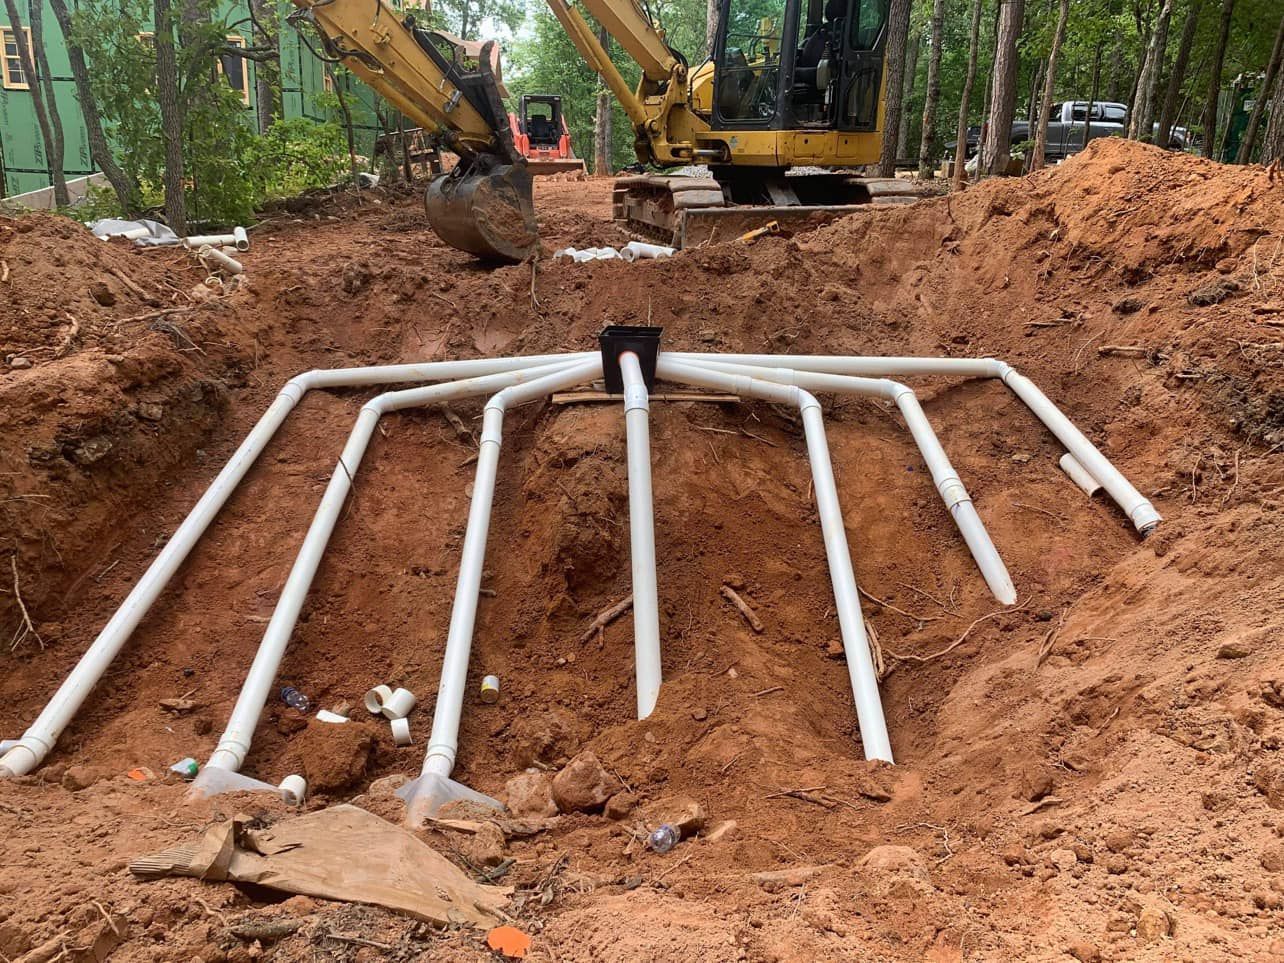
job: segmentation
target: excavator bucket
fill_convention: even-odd
[[[439,237],[451,246],[487,260],[520,262],[538,248],[537,227],[533,204],[533,178],[525,163],[499,165],[484,173],[468,173],[462,168],[432,181],[427,189],[425,203],[428,222]]]

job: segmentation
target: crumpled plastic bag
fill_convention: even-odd
[[[180,240],[177,234],[168,226],[157,221],[145,219],[133,220],[125,220],[113,218],[106,218],[86,224],[92,233],[101,238],[129,235],[135,244],[142,246],[160,246],[177,244]],[[136,233],[144,229],[149,233],[140,236]]]

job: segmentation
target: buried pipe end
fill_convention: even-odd
[[[0,779],[8,779],[26,775],[38,768],[52,747],[30,736],[26,736],[8,745],[7,751],[0,755]]]
[[[1132,522],[1143,539],[1149,536],[1163,519],[1150,502],[1145,501],[1130,511],[1130,515]]]

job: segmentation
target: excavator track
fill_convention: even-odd
[[[775,220],[782,230],[794,232],[812,229],[871,205],[907,204],[934,194],[911,182],[893,178],[841,177],[842,192],[852,202],[836,204],[744,205],[727,203],[721,184],[712,178],[643,174],[616,178],[613,191],[613,220],[624,222],[629,232],[642,239],[683,249],[735,238]]]

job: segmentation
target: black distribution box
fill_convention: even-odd
[[[649,326],[612,325],[607,327],[600,333],[599,338],[602,353],[604,378],[607,393],[620,394],[624,391],[619,361],[620,354],[629,350],[637,355],[648,392],[654,389],[656,365],[659,351],[662,328]]]

